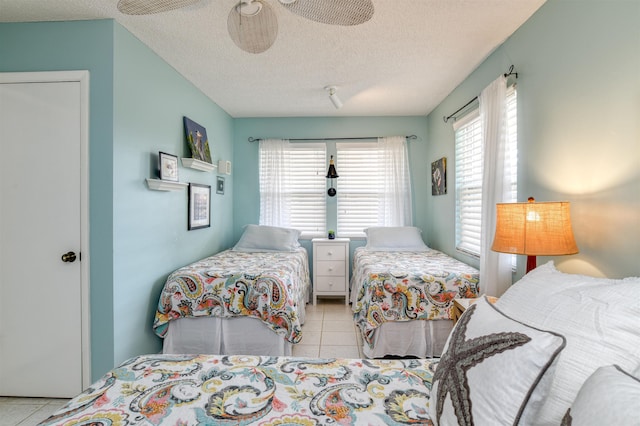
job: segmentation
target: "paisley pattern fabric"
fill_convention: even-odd
[[[434,360],[383,360],[329,359],[253,356],[191,355],[148,355],[132,358],[110,372],[42,423],[42,425],[247,425],[292,425],[309,426],[335,424],[340,425],[432,425],[428,412],[431,381],[436,365]]]
[[[306,293],[310,283],[307,252],[301,247],[294,252],[270,252],[250,253],[227,250],[179,269],[174,272],[168,277],[160,296],[153,326],[155,333],[162,338],[166,335],[169,321],[179,318],[210,316],[220,317],[251,316],[259,319],[291,343],[298,343],[301,338],[301,324],[297,314],[297,305]]]
[[[354,318],[362,333],[364,340],[372,347],[376,329],[385,322],[396,321],[451,319],[452,302],[454,298],[474,298],[479,296],[479,271],[474,268],[443,253],[432,249],[426,252],[370,251],[363,247],[357,247],[353,257],[353,274],[351,283]]]

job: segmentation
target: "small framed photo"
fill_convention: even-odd
[[[208,185],[189,183],[188,210],[188,230],[192,230],[210,227],[210,223],[211,187]]]
[[[216,193],[224,195],[224,191],[225,181],[224,177],[222,177],[218,176],[217,178]]]
[[[162,152],[159,152],[159,161],[160,179],[163,180],[178,182],[178,158],[177,156]]]
[[[446,157],[444,157],[431,163],[431,169],[432,191],[432,195],[442,195],[447,194],[446,173]]]

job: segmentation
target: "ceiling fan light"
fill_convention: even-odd
[[[261,11],[252,16],[247,16],[240,12],[238,5],[231,8],[227,22],[228,33],[233,42],[241,49],[249,53],[258,54],[264,52],[272,46],[276,39],[278,31],[278,25],[276,16],[269,4],[263,2],[258,0],[254,0],[249,3],[259,3]],[[243,4],[248,2],[242,1]]]
[[[238,13],[245,17],[249,17],[256,16],[261,11],[263,6],[260,1],[241,1],[236,7]]]

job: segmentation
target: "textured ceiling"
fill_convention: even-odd
[[[117,0],[0,0],[0,22],[47,21],[113,18],[137,37],[233,117],[366,116],[407,116],[428,114],[494,50],[533,14],[546,0],[373,0],[375,11],[372,19],[364,24],[350,27],[328,25],[308,20],[290,12],[274,0],[267,0],[277,15],[278,35],[274,45],[262,54],[251,54],[239,49],[231,40],[227,32],[227,15],[238,0],[202,0],[195,5],[181,9],[148,16],[131,16],[120,13],[116,8]],[[337,111],[329,100],[324,86],[335,85],[343,107]]]

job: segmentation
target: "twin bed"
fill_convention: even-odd
[[[438,251],[430,249],[423,251],[372,251],[363,246],[355,250],[353,258],[353,274],[351,289],[351,298],[355,321],[363,337],[363,353],[369,358],[378,358],[386,356],[412,356],[420,358],[439,356],[453,327],[452,310],[453,298],[474,298],[479,296],[479,278],[477,270]]]
[[[366,229],[367,245],[356,249],[353,256],[353,272],[351,280],[351,299],[354,318],[363,338],[363,353],[369,358],[381,358],[387,356],[409,356],[424,358],[439,356],[453,326],[452,315],[453,298],[474,298],[479,296],[479,271],[441,252],[428,248],[422,240],[419,229],[414,227],[379,227]]]
[[[306,250],[298,244],[298,232],[282,228],[248,225],[241,239],[235,247],[176,270],[168,278],[161,293],[153,326],[155,333],[164,339],[163,354],[234,354],[257,355],[291,355],[292,345],[299,342],[302,337],[302,325],[305,319],[305,305],[308,298],[309,280],[308,258]]]

